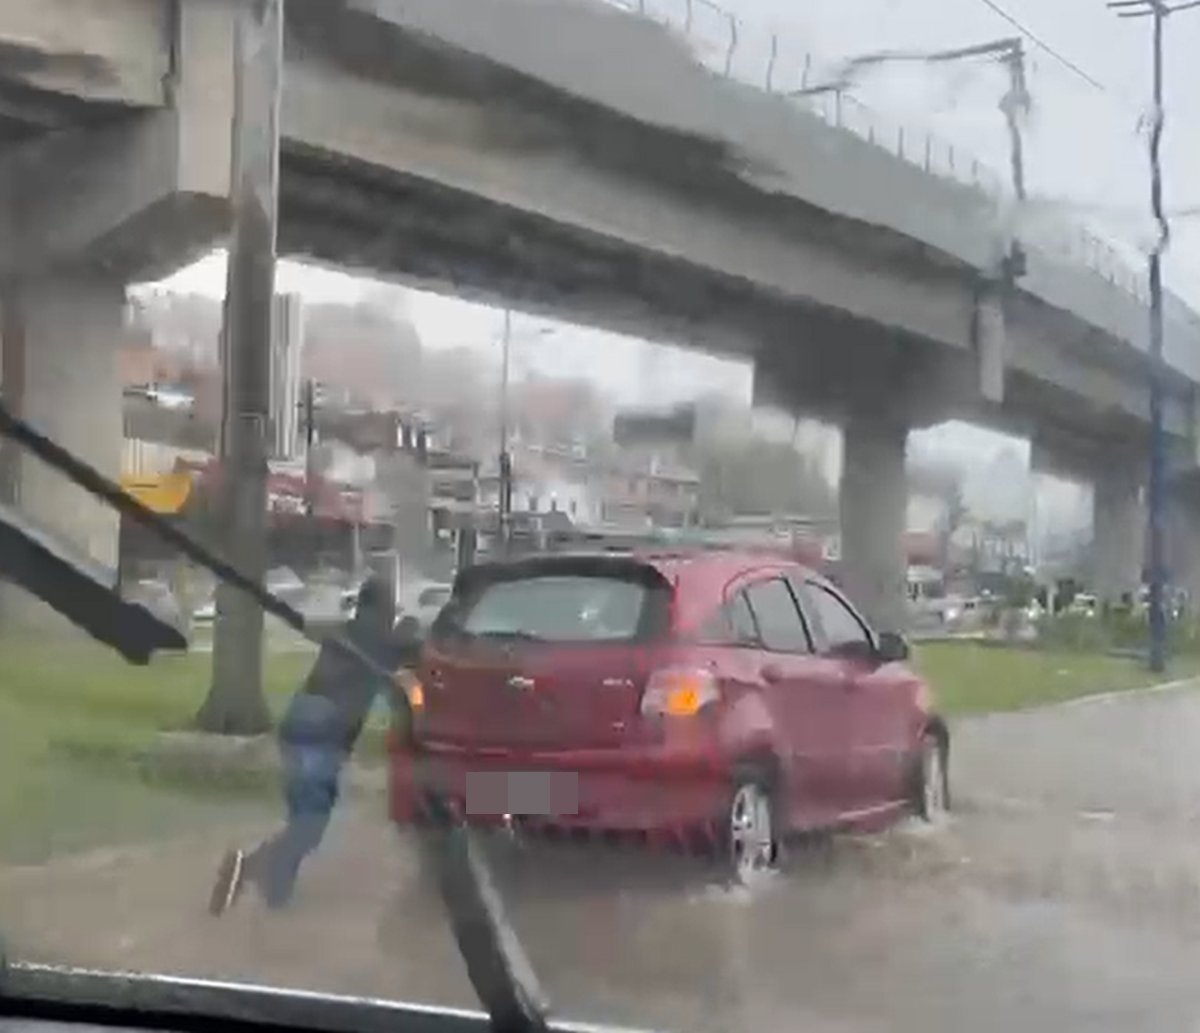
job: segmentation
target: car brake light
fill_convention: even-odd
[[[661,715],[675,717],[688,717],[696,715],[705,707],[719,700],[720,694],[716,679],[710,671],[689,669],[664,669],[654,672],[649,678],[641,700],[641,714],[646,715]]]
[[[405,671],[400,671],[395,677],[396,686],[406,695],[410,706],[413,711],[423,710],[425,705],[425,691],[421,682]]]

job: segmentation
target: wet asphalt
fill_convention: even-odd
[[[487,845],[511,916],[556,1011],[565,1017],[670,1030],[901,1030],[1200,1030],[1200,689],[1188,688],[965,721],[956,726],[951,767],[956,812],[936,828],[913,820],[880,835],[814,841],[790,849],[782,872],[755,893],[725,891],[705,865],[689,858],[627,849],[560,845],[520,847],[496,837]],[[21,957],[109,967],[139,968],[468,1006],[474,1002],[434,895],[420,868],[412,838],[385,827],[378,799],[349,807],[306,872],[293,910],[269,915],[251,898],[218,922],[202,913],[218,844],[211,835],[162,846],[115,850],[0,874],[0,924]]]

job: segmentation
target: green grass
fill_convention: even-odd
[[[190,827],[254,805],[252,801],[231,799],[223,787],[187,786],[151,776],[140,760],[159,732],[189,727],[206,693],[211,655],[163,656],[144,668],[128,666],[115,654],[73,637],[36,641],[0,640],[0,860],[33,862],[56,853]],[[271,654],[265,671],[268,699],[278,713],[312,661],[304,654]]]
[[[930,642],[915,646],[915,663],[933,687],[940,711],[947,716],[1023,709],[1103,692],[1136,689],[1167,679],[1200,674],[1200,657],[1180,657],[1165,676],[1152,675],[1142,662],[1095,652],[991,647],[969,642]]]

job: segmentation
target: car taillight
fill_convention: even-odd
[[[717,702],[720,697],[718,683],[712,673],[706,670],[669,668],[656,671],[649,678],[642,696],[640,711],[644,715],[655,715],[675,717],[688,717],[696,715],[705,707]]]
[[[421,712],[425,706],[425,691],[421,682],[407,671],[402,670],[395,675],[394,679],[397,689],[405,694],[411,709],[415,712]]]

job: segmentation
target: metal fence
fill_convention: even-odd
[[[775,95],[788,95],[813,85],[814,53],[777,31],[752,25],[711,0],[595,0],[651,20],[668,28],[685,41],[696,58],[714,73]],[[980,191],[1000,205],[1013,201],[1005,179],[972,154],[920,127],[904,124],[874,111],[843,91],[790,98],[827,124],[850,133],[933,175]],[[1043,225],[1024,242],[1047,254],[1088,268],[1119,289],[1144,302],[1149,298],[1147,280],[1117,250],[1083,227],[1065,219],[1050,226]]]

